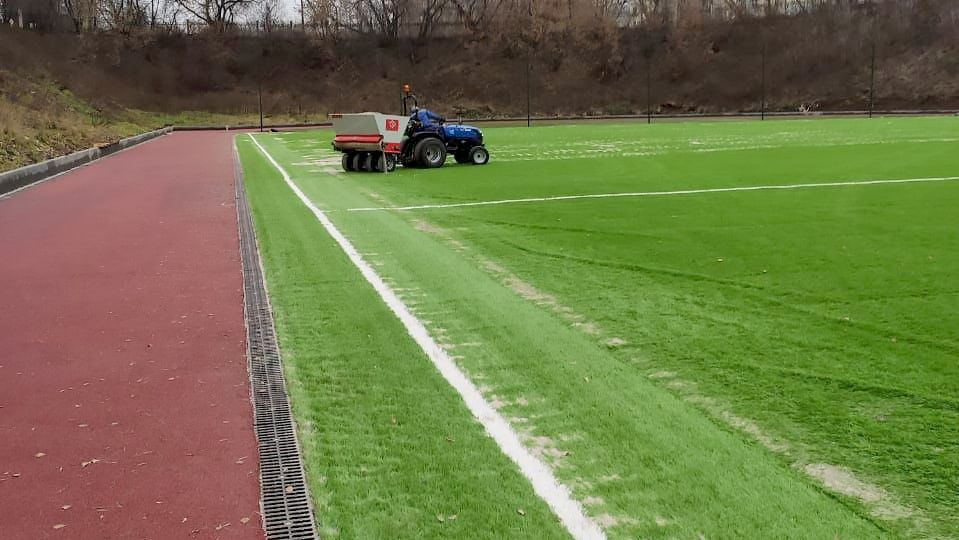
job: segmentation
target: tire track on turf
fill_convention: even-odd
[[[816,317],[828,322],[835,321],[835,318],[812,309],[800,307],[791,302],[768,295],[766,287],[696,273],[624,262],[588,258],[562,253],[556,253],[530,248],[508,240],[502,239],[501,243],[524,253],[550,259],[569,261],[592,266],[599,266],[643,274],[651,276],[664,275],[683,279],[694,282],[706,282],[739,290],[744,295],[760,303],[771,305],[802,315]],[[959,356],[959,346],[954,343],[920,335],[913,335],[865,322],[857,322],[854,328],[879,336],[896,335],[899,342],[933,348]],[[821,302],[828,299],[806,295],[806,299],[816,302]],[[788,294],[798,294],[790,290]]]

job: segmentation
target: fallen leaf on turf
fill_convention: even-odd
[[[526,513],[522,508],[518,508],[517,511],[518,514],[525,517]]]
[[[440,515],[437,515],[436,517],[437,521],[441,523],[445,522],[445,520],[444,516]]]
[[[292,493],[294,490],[293,486],[287,486],[285,489],[286,493]]]
[[[68,504],[61,506],[62,511],[63,510],[67,510],[71,508],[73,506]]]
[[[395,416],[392,416],[391,419],[391,424],[393,425],[397,425],[397,420]]]
[[[243,524],[249,523],[250,519],[249,517],[244,517],[240,519],[240,522]]]
[[[37,458],[41,458],[45,456],[46,456],[46,454],[42,452],[38,452],[35,456]]]
[[[455,514],[448,516],[448,520],[453,521],[454,521],[459,517]]]
[[[230,526],[230,523],[227,523],[219,525],[216,528],[217,531],[221,530],[226,527]]]
[[[53,526],[53,529],[57,530],[65,528],[67,526],[64,524],[57,524]]]

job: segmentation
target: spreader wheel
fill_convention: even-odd
[[[369,170],[372,172],[382,172],[382,165],[383,163],[382,154],[378,152],[373,152],[370,156],[370,160],[369,162],[370,166]]]
[[[353,165],[353,153],[346,152],[342,154],[341,163],[343,170],[347,172],[350,172],[354,170]]]
[[[489,154],[486,148],[481,146],[477,146],[472,148],[469,152],[469,156],[470,162],[476,165],[484,165],[488,163],[489,159]]]

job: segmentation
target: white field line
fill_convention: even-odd
[[[959,175],[948,177],[937,177],[902,179],[849,181],[820,183],[748,186],[667,191],[631,192],[575,195],[510,199],[443,204],[431,204],[407,206],[365,207],[345,209],[348,212],[391,211],[400,211],[500,205],[590,199],[669,196],[699,194],[777,190],[792,190],[796,189],[893,184],[904,184],[951,181],[959,180]]]
[[[474,417],[481,423],[500,448],[519,468],[521,472],[530,482],[536,494],[546,502],[574,539],[605,539],[605,532],[585,514],[581,505],[573,499],[570,490],[555,478],[550,468],[531,454],[522,444],[519,437],[504,418],[485,400],[477,388],[459,369],[455,363],[433,339],[422,322],[415,317],[406,305],[362,257],[352,244],[335,226],[332,222],[299,188],[280,164],[250,135],[251,139],[261,152],[281,174],[285,182],[297,196],[311,211],[402,323],[409,334],[425,353],[444,378],[461,396]]]

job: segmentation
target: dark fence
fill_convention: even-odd
[[[411,69],[409,76],[384,78],[376,70],[377,83],[374,89],[349,69],[327,73],[327,90],[312,97],[317,108],[303,119],[320,123],[328,112],[376,111],[398,113],[402,83],[412,83],[421,103],[448,117],[467,120],[521,120],[531,125],[544,120],[600,119],[647,120],[737,116],[760,119],[799,116],[918,114],[952,114],[959,110],[959,58],[956,50],[915,47],[907,48],[878,35],[857,35],[810,41],[802,47],[773,34],[765,38],[730,45],[716,44],[699,51],[680,50],[670,45],[621,44],[615,60],[598,57],[594,66],[582,64],[579,71],[558,63],[542,50],[530,50],[498,61],[490,81],[469,73],[454,81],[440,65],[434,78],[427,68]],[[250,88],[249,103],[265,116],[265,123],[293,112],[287,99],[288,82],[267,77],[258,88]],[[473,67],[466,62],[456,68],[469,71]]]

